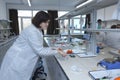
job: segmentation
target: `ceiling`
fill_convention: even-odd
[[[28,9],[32,8],[36,9],[40,8],[53,9],[63,9],[68,10],[66,9],[70,10],[76,8],[74,6],[79,2],[84,0],[31,0],[31,2],[32,6],[30,8],[28,5],[27,0],[3,0],[7,3],[9,9],[10,8],[19,8],[24,9],[24,8]]]
[[[86,0],[30,0],[32,5],[33,6],[29,7],[28,4],[27,0],[4,0],[7,4],[7,8],[9,9],[13,8],[11,9],[23,9],[21,10],[28,9],[33,9],[31,10],[35,9],[34,10],[36,9],[39,10],[37,9],[42,10],[57,10],[70,11],[76,8],[75,7],[75,6],[85,1],[88,1]],[[102,1],[105,3],[100,3],[96,5],[100,6],[101,4],[101,6],[108,5],[112,5],[109,3],[113,3],[112,4],[116,2],[117,1],[119,0],[95,0],[93,1],[102,2]],[[104,2],[105,1],[107,2]]]
[[[83,6],[79,8],[77,8],[64,15],[59,18],[60,20],[60,18],[63,19],[67,19],[65,18],[76,16],[82,14],[80,15],[85,14],[91,13],[92,10],[93,12],[94,8],[96,10],[107,7],[113,5],[117,4],[119,0],[95,0],[91,2],[86,5]]]

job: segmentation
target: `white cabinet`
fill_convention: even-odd
[[[117,5],[112,5],[114,6],[106,7],[105,10],[105,20],[113,20],[113,15],[114,15],[117,8]],[[116,14],[115,16],[117,16]],[[115,18],[114,17],[114,19],[115,19]],[[117,19],[117,18],[116,17],[116,19]]]
[[[97,21],[99,19],[104,20],[105,18],[105,9],[104,8],[102,9],[97,10]]]
[[[117,5],[112,5],[114,6],[110,6],[102,9],[97,10],[97,20],[100,19],[104,21],[115,20],[117,20],[117,17],[119,15],[115,14],[115,13],[117,9]],[[113,18],[113,15],[115,16],[117,16]]]
[[[48,56],[50,57],[46,57],[46,61],[48,68],[50,76],[51,79],[49,80],[69,80],[65,73],[61,67],[61,66],[57,60],[54,56]]]
[[[9,20],[2,20],[4,19],[0,20],[0,41],[2,41],[9,38],[11,34],[11,32],[10,29],[11,31],[10,25],[9,25],[11,21]]]

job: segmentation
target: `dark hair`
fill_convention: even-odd
[[[103,21],[100,19],[98,19],[97,22],[100,23]]]
[[[116,24],[118,25],[115,27],[120,28],[120,24]]]
[[[116,29],[118,27],[116,25],[112,25],[111,28],[112,29]]]
[[[44,22],[48,21],[50,18],[49,14],[43,11],[39,11],[33,18],[32,20],[32,24],[36,26],[35,27],[39,28],[41,23]]]

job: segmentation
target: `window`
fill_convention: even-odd
[[[67,11],[58,11],[58,17],[60,17],[69,12]]]
[[[82,23],[81,21],[82,25],[81,27],[83,27],[81,28],[85,27],[85,23],[86,15],[82,15]]]
[[[78,19],[74,18],[74,28],[76,29],[80,29],[80,19]]]
[[[60,28],[63,28],[59,31],[63,34],[67,34],[68,32],[67,28],[68,30],[68,19],[64,20],[60,20],[59,24],[60,26]],[[67,13],[69,11],[58,11],[58,17],[60,17]],[[67,29],[64,29],[65,28]]]
[[[39,13],[39,10],[35,10],[34,12],[33,10],[33,16],[35,16],[38,11]]]
[[[22,29],[21,24],[21,18],[18,18],[19,26],[19,31],[20,33]]]
[[[31,20],[34,15],[35,17],[35,14],[40,10],[18,10],[18,14],[19,28],[19,32],[20,32],[31,24]],[[45,12],[47,12],[46,10]]]
[[[23,23],[23,29],[24,29],[30,25],[31,23],[31,18],[24,18],[22,19]]]
[[[18,10],[18,14],[19,28],[19,32],[20,32],[24,29],[29,25],[31,24],[31,19],[33,15],[33,14],[32,10]]]
[[[21,17],[32,17],[32,11],[30,10],[18,10],[18,16]]]
[[[76,16],[70,19],[70,26],[68,26],[69,24],[68,23],[68,19],[64,20],[60,20],[60,28],[65,28],[63,27],[68,28],[72,29],[70,30],[71,34],[74,33],[72,34],[76,33],[81,34],[79,33],[84,33],[84,31],[76,30],[74,29],[83,29],[83,28],[85,25],[85,21],[86,15],[81,15],[83,16],[80,15],[78,16]],[[68,30],[61,30],[61,33],[68,33]]]
[[[33,18],[36,14],[36,13],[40,11],[41,10],[33,10],[32,15],[33,13]],[[45,12],[47,12],[46,10]]]

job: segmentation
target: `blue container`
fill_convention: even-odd
[[[97,46],[96,51],[96,53],[99,53],[100,52],[100,48],[101,47]]]
[[[103,60],[99,62],[99,66],[100,65],[104,67],[108,70],[113,69],[120,69],[120,62],[118,61],[117,61],[113,63],[107,62],[104,60]]]

